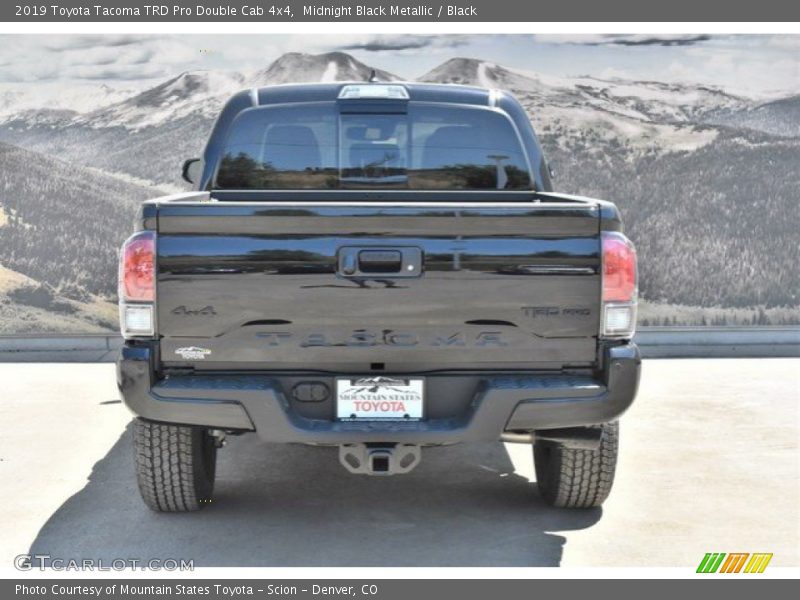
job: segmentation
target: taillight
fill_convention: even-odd
[[[156,234],[151,231],[143,231],[133,235],[123,244],[120,256],[119,279],[120,322],[123,336],[127,338],[132,337],[152,336],[154,331],[155,271],[155,252]]]
[[[635,248],[628,238],[619,232],[602,232],[602,313],[601,336],[613,338],[631,338],[635,332],[638,295],[638,286],[637,263]]]

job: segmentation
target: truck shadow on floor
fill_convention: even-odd
[[[219,454],[215,500],[203,511],[187,514],[160,514],[149,511],[141,502],[135,483],[129,426],[107,455],[95,464],[87,485],[63,504],[44,524],[32,545],[31,553],[67,559],[102,558],[105,564],[116,558],[194,559],[194,566],[559,566],[565,537],[547,532],[583,529],[599,521],[601,510],[556,510],[543,505],[532,482],[516,474],[502,443],[464,445],[423,450],[423,461],[412,473],[385,478],[349,475],[339,464],[336,449],[260,443],[254,434],[235,438]]]

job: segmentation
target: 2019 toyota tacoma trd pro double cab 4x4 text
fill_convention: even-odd
[[[532,444],[539,491],[548,503],[568,508],[601,505],[611,489],[618,447],[618,418],[634,401],[641,360],[632,339],[636,319],[637,277],[635,250],[621,231],[619,212],[610,202],[554,193],[539,143],[521,105],[505,92],[470,87],[426,84],[340,83],[274,86],[239,93],[229,100],[216,122],[202,158],[184,164],[184,174],[199,190],[151,200],[142,205],[136,233],[123,244],[120,269],[120,312],[125,343],[118,362],[118,382],[125,404],[135,413],[134,444],[139,486],[146,504],[158,511],[186,511],[201,508],[212,494],[217,450],[226,436],[254,431],[263,441],[337,446],[341,464],[352,473],[375,475],[406,473],[418,465],[424,447],[474,441],[507,440]]]

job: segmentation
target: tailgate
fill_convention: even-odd
[[[583,366],[595,363],[600,300],[599,210],[589,203],[462,204],[322,203],[165,203],[158,208],[157,322],[163,364],[215,369],[313,369],[355,373],[368,371],[413,372],[440,369],[508,369]]]

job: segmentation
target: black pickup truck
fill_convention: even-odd
[[[378,475],[404,474],[419,464],[423,448],[479,440],[532,444],[539,492],[549,505],[592,508],[605,501],[613,481],[618,445],[618,417],[632,404],[638,385],[641,359],[632,339],[636,322],[637,278],[635,250],[622,232],[619,212],[610,202],[553,193],[549,168],[521,104],[505,92],[464,86],[370,83],[273,86],[238,93],[223,108],[201,158],[184,163],[184,176],[199,190],[151,200],[142,205],[135,234],[126,241],[121,252],[119,299],[124,345],[118,363],[118,382],[125,404],[135,413],[134,442],[139,487],[146,504],[158,512],[202,509],[212,496],[217,452],[227,436],[255,432],[263,441],[337,446],[341,464],[352,473]]]

